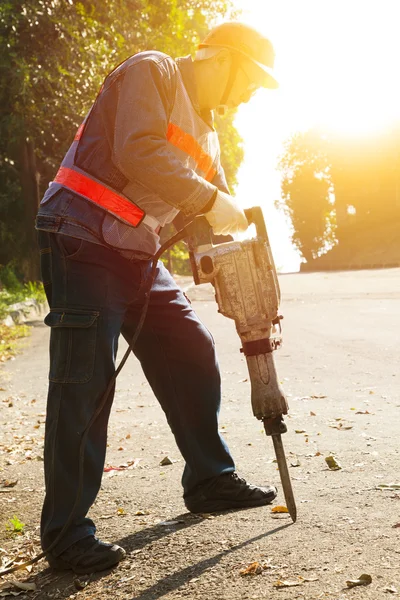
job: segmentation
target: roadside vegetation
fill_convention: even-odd
[[[16,304],[23,303],[29,300],[39,305],[45,302],[46,299],[42,283],[38,282],[34,282],[22,283],[11,266],[0,268],[0,362],[3,362],[13,357],[16,353],[21,345],[22,338],[28,336],[30,332],[30,326],[23,324],[6,322],[7,317],[12,313]]]

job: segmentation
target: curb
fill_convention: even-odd
[[[33,299],[27,299],[25,301],[13,304],[8,307],[8,314],[6,318],[1,321],[2,324],[11,327],[25,323],[43,315],[44,312],[48,311],[48,307],[47,303],[39,303]]]

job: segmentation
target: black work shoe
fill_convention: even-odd
[[[218,512],[231,509],[249,508],[266,505],[272,502],[275,498],[277,494],[277,490],[275,486],[257,487],[249,484],[235,473],[227,473],[216,477],[211,478],[200,484],[190,492],[184,496],[184,501],[188,510],[193,513],[205,513]]]
[[[120,546],[102,542],[92,535],[80,540],[68,548],[57,557],[50,554],[45,555],[49,564],[53,569],[62,570],[72,570],[78,574],[84,574],[106,570],[114,566],[122,560],[126,555],[125,550]]]

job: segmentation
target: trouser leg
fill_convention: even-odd
[[[51,328],[50,353],[50,380],[47,407],[44,460],[46,491],[41,523],[42,545],[45,551],[57,536],[67,521],[75,503],[78,492],[79,467],[82,455],[83,463],[83,486],[72,524],[52,552],[56,556],[74,542],[95,532],[95,524],[86,515],[100,488],[106,449],[108,419],[114,393],[113,388],[101,412],[91,426],[81,457],[79,452],[84,431],[103,401],[104,394],[115,369],[115,360],[120,330],[126,305],[129,299],[122,278],[113,272],[108,262],[116,255],[111,251],[88,243],[57,235],[50,235],[51,263],[51,311],[45,321]],[[134,297],[135,273],[132,273],[131,289]]]
[[[235,469],[234,462],[224,441],[218,431],[218,416],[221,398],[220,383],[220,375],[212,336],[201,322],[167,270],[159,263],[157,274],[150,297],[150,302],[146,319],[134,351],[155,394],[166,414],[169,424],[186,463],[182,479],[185,493],[203,480]],[[136,305],[128,312],[121,332],[128,341],[132,338],[140,313],[140,306]]]

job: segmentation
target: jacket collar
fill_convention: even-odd
[[[214,128],[213,124],[214,120],[212,111],[206,110],[201,111],[198,101],[198,96],[194,72],[193,61],[190,55],[177,58],[176,61],[186,89],[188,93],[193,106],[196,111],[207,124],[212,128]]]

